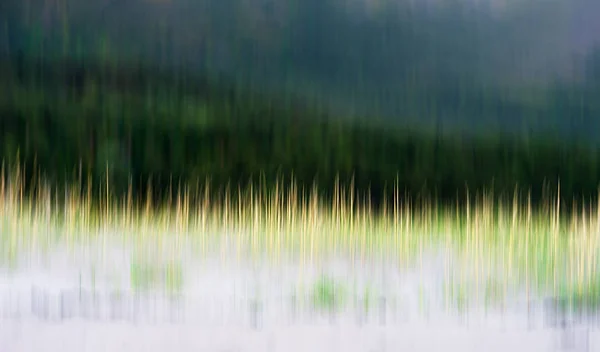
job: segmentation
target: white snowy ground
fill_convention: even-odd
[[[450,263],[455,272],[466,269],[459,264],[446,261],[437,253],[428,256],[417,266],[404,268],[385,259],[360,262],[343,258],[301,265],[294,258],[275,264],[221,259],[237,257],[226,248],[208,250],[219,255],[201,257],[188,246],[178,247],[175,252],[185,271],[183,290],[176,298],[170,300],[164,292],[136,294],[128,287],[131,264],[135,256],[124,246],[100,246],[96,244],[70,251],[58,248],[43,256],[34,250],[26,254],[14,269],[0,268],[0,352],[43,351],[77,352],[90,351],[118,352],[123,351],[290,352],[298,351],[315,352],[454,351],[461,352],[600,351],[600,335],[595,327],[580,324],[564,329],[548,325],[545,320],[549,313],[539,304],[533,303],[530,315],[517,294],[504,312],[490,310],[485,315],[481,307],[473,307],[467,318],[442,307],[443,296],[442,289],[445,269]],[[348,288],[346,303],[337,313],[317,312],[310,305],[309,291],[324,272]],[[372,307],[367,314],[354,299],[351,291],[360,296],[367,286],[372,289]],[[162,258],[172,258],[167,245],[161,244],[164,256],[157,252],[149,257],[153,263],[161,263]],[[306,299],[294,302],[290,298],[293,292]],[[96,267],[92,285],[90,266]]]
[[[135,326],[125,323],[92,323],[74,320],[64,323],[54,324],[31,321],[2,323],[0,330],[0,351],[46,351],[77,352],[89,351],[134,352],[168,351],[261,352],[330,352],[334,351],[355,352],[412,351],[502,352],[537,351],[599,351],[600,341],[597,333],[590,333],[588,346],[584,346],[581,340],[585,332],[575,331],[579,340],[570,347],[565,345],[565,336],[558,336],[556,331],[501,331],[497,329],[459,328],[437,328],[433,326],[371,327],[343,326],[329,327],[310,326],[276,327],[258,331],[236,327],[204,328],[200,329],[192,326]]]

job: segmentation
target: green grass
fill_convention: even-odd
[[[150,260],[138,260],[133,261],[130,266],[130,285],[133,290],[138,291],[145,291],[155,289],[162,287],[169,293],[176,293],[181,292],[184,282],[182,266],[178,263],[174,262],[167,263],[166,265],[159,265],[155,263],[151,263]]]
[[[418,290],[418,308],[420,313],[423,314],[427,314],[429,311],[430,305],[429,307],[429,302],[427,298],[427,293],[424,288],[423,285],[419,285]]]
[[[364,289],[362,297],[362,303],[364,311],[368,313],[372,307],[373,303],[373,290],[368,284]]]
[[[559,299],[558,309],[561,311],[571,310],[577,312],[582,312],[586,311],[590,312],[600,312],[600,280],[596,279],[582,284],[563,284],[557,296]]]
[[[344,286],[327,276],[324,276],[316,282],[311,293],[313,306],[318,310],[327,311],[329,312],[334,311],[342,307],[345,302],[347,293]]]
[[[505,285],[500,280],[492,278],[487,278],[485,283],[484,294],[484,303],[486,307],[500,307],[504,306],[506,298],[506,289]]]
[[[474,300],[488,304],[500,304],[506,297],[506,284],[526,291],[531,297],[543,295],[572,297],[575,304],[598,308],[600,285],[598,273],[599,258],[600,210],[596,205],[568,218],[560,214],[557,201],[549,202],[547,208],[536,210],[527,205],[496,202],[488,194],[463,209],[450,209],[431,203],[420,208],[411,208],[400,203],[383,213],[376,213],[365,204],[358,204],[352,191],[335,190],[337,200],[332,207],[324,204],[317,193],[302,194],[293,184],[287,189],[277,184],[275,190],[250,189],[237,199],[207,197],[203,204],[191,206],[188,192],[182,187],[171,204],[158,206],[109,197],[97,204],[76,192],[55,194],[45,182],[36,189],[38,198],[35,202],[22,191],[17,172],[10,178],[0,180],[0,262],[14,264],[18,255],[34,247],[50,251],[55,244],[85,244],[97,239],[133,244],[134,251],[142,253],[150,243],[162,248],[167,243],[194,243],[195,256],[202,258],[216,253],[208,253],[209,243],[225,234],[238,243],[238,256],[249,250],[253,256],[268,256],[276,266],[284,255],[294,254],[301,264],[312,263],[333,252],[365,260],[387,253],[402,268],[419,266],[424,253],[441,245],[462,266],[457,266],[463,273],[445,273],[450,286],[446,288],[447,302],[461,308]],[[180,247],[175,247],[167,257],[150,258],[144,255],[135,258],[129,269],[132,288],[143,290],[161,285],[174,293],[183,289],[183,267],[176,257]],[[316,306],[327,309],[339,306],[347,293],[342,284],[325,277],[315,283],[311,294]],[[482,271],[486,269],[501,269],[494,282],[487,282]],[[475,283],[453,278],[456,274],[475,278]],[[223,260],[241,259],[229,256]]]
[[[446,306],[456,308],[460,312],[465,312],[468,308],[469,300],[468,293],[466,285],[453,282],[449,282],[451,283],[446,283],[445,291],[446,297]]]
[[[131,288],[135,290],[148,290],[159,284],[160,273],[158,269],[153,265],[148,263],[137,262],[133,262],[130,266],[130,280]]]
[[[165,275],[165,285],[168,292],[173,293],[178,293],[182,291],[184,283],[183,270],[182,266],[178,263],[170,263],[166,265],[164,277]]]

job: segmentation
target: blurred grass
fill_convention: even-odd
[[[335,208],[320,201],[318,193],[302,194],[292,183],[286,193],[281,185],[266,199],[261,188],[252,188],[242,197],[236,199],[207,197],[201,206],[191,206],[184,187],[178,191],[172,206],[136,203],[109,198],[98,205],[88,198],[55,192],[42,181],[36,189],[40,196],[34,201],[24,192],[15,171],[0,184],[0,209],[2,253],[3,260],[15,260],[20,254],[36,248],[49,251],[57,244],[78,245],[99,239],[104,243],[130,243],[138,253],[145,253],[133,262],[130,270],[132,286],[142,288],[157,284],[176,292],[183,286],[183,268],[176,260],[184,239],[196,255],[203,258],[214,253],[214,242],[226,236],[236,243],[234,258],[229,252],[222,260],[237,261],[250,254],[254,258],[268,258],[274,266],[289,255],[298,259],[299,265],[316,264],[331,254],[351,256],[360,262],[384,256],[400,268],[420,268],[426,255],[442,248],[445,259],[445,281],[459,285],[446,291],[447,298],[461,307],[468,294],[468,301],[493,301],[496,294],[504,297],[518,287],[531,298],[547,295],[572,297],[578,305],[594,306],[598,301],[598,237],[600,233],[600,210],[596,204],[590,204],[579,213],[566,216],[559,208],[560,200],[549,200],[541,210],[521,206],[516,200],[509,205],[486,197],[461,210],[432,205],[428,207],[410,207],[399,202],[385,213],[374,213],[366,203],[359,203],[355,211],[350,205],[354,200],[351,192],[335,191],[338,196]],[[334,305],[333,282],[325,279],[315,287],[316,305]],[[168,262],[162,266],[161,259],[145,249],[150,246],[165,249]],[[300,200],[305,196],[310,198],[305,202]]]
[[[331,277],[323,276],[315,283],[311,294],[313,306],[318,310],[322,310],[328,312],[334,312],[344,305],[347,298],[346,295],[347,293],[342,283],[337,281]]]

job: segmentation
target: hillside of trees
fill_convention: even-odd
[[[27,166],[30,177],[40,172],[60,184],[90,175],[99,184],[109,176],[113,191],[123,193],[131,183],[137,195],[144,195],[150,181],[157,197],[164,196],[169,187],[181,182],[192,185],[210,179],[215,188],[245,186],[251,179],[272,184],[279,177],[289,180],[293,176],[300,186],[309,188],[315,183],[324,195],[330,194],[337,179],[346,187],[352,183],[359,193],[370,192],[374,206],[380,205],[385,195],[390,199],[392,186],[396,185],[409,196],[428,195],[440,201],[463,200],[468,188],[471,193],[492,188],[496,194],[512,194],[515,188],[531,192],[533,202],[539,201],[544,191],[556,190],[559,182],[563,199],[596,196],[600,179],[600,157],[598,145],[585,139],[566,142],[549,133],[541,134],[527,125],[519,136],[501,133],[494,127],[486,133],[468,134],[456,129],[444,129],[439,124],[395,126],[373,116],[350,120],[327,112],[298,98],[281,99],[229,84],[214,77],[194,77],[181,72],[165,71],[134,65],[129,67],[106,64],[80,64],[64,61],[50,63],[20,60],[3,63],[0,105],[0,153],[9,166],[18,161]],[[581,95],[573,95],[574,89],[558,95],[562,99],[541,106],[529,105],[513,106],[513,114],[537,114],[541,117],[549,112],[569,118],[582,118],[581,110],[588,111],[589,121],[596,123],[596,99],[582,106],[582,97],[593,92],[593,87],[580,87]],[[499,113],[485,116],[493,122],[505,117]],[[468,110],[457,109],[457,115],[471,116]],[[510,109],[498,102],[497,110]]]
[[[393,2],[382,2],[380,8],[343,8],[336,0],[266,1],[261,6],[246,0],[206,0],[132,1],[12,0],[0,3],[0,115],[0,155],[8,165],[24,164],[31,181],[40,172],[59,185],[90,175],[97,185],[108,178],[114,192],[124,192],[130,183],[138,195],[145,195],[150,182],[158,198],[176,183],[196,184],[209,178],[216,189],[256,181],[272,184],[278,177],[294,177],[301,187],[315,184],[326,197],[337,180],[360,193],[370,192],[372,205],[380,205],[394,185],[411,196],[428,195],[440,201],[463,201],[465,194],[492,188],[497,194],[513,194],[515,187],[530,193],[535,204],[546,191],[559,189],[565,202],[597,196],[600,179],[599,139],[600,123],[600,50],[587,50],[576,71],[553,75],[565,62],[570,19],[562,15],[564,7],[536,2],[501,15],[457,2],[434,13],[425,8],[393,7]],[[577,0],[580,12],[588,0]]]

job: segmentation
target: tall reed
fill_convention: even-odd
[[[219,196],[214,196],[208,180],[197,194],[191,194],[189,185],[177,184],[174,196],[159,204],[133,199],[131,190],[119,198],[110,192],[110,183],[105,180],[105,198],[94,202],[90,196],[91,181],[82,193],[80,186],[74,185],[61,194],[40,176],[32,192],[24,194],[21,179],[24,171],[17,167],[8,169],[3,163],[0,181],[0,235],[5,255],[13,255],[30,247],[62,242],[72,245],[98,239],[102,241],[132,241],[137,244],[174,242],[180,247],[184,238],[200,245],[199,255],[208,255],[215,244],[233,244],[238,257],[249,255],[255,258],[267,258],[275,263],[294,257],[302,263],[317,263],[332,254],[347,256],[365,261],[384,257],[402,267],[411,263],[420,266],[431,250],[443,248],[448,258],[470,263],[463,275],[475,278],[477,285],[484,280],[484,269],[495,268],[506,282],[523,284],[528,295],[544,291],[558,292],[566,286],[583,290],[592,290],[597,281],[598,251],[598,237],[600,233],[600,209],[596,203],[581,204],[579,211],[567,217],[561,213],[560,199],[548,200],[543,208],[535,209],[529,204],[518,204],[518,189],[509,204],[490,192],[478,193],[474,204],[467,203],[462,209],[437,204],[434,200],[421,202],[418,207],[395,190],[391,207],[375,213],[369,205],[368,198],[356,194],[351,186],[348,191],[336,183],[332,205],[322,202],[316,189],[299,189],[293,180],[286,186],[279,181],[270,189],[250,183],[246,187],[236,186],[237,192],[231,192],[231,186]],[[222,245],[222,260],[234,260]],[[202,199],[193,203],[190,199]]]

